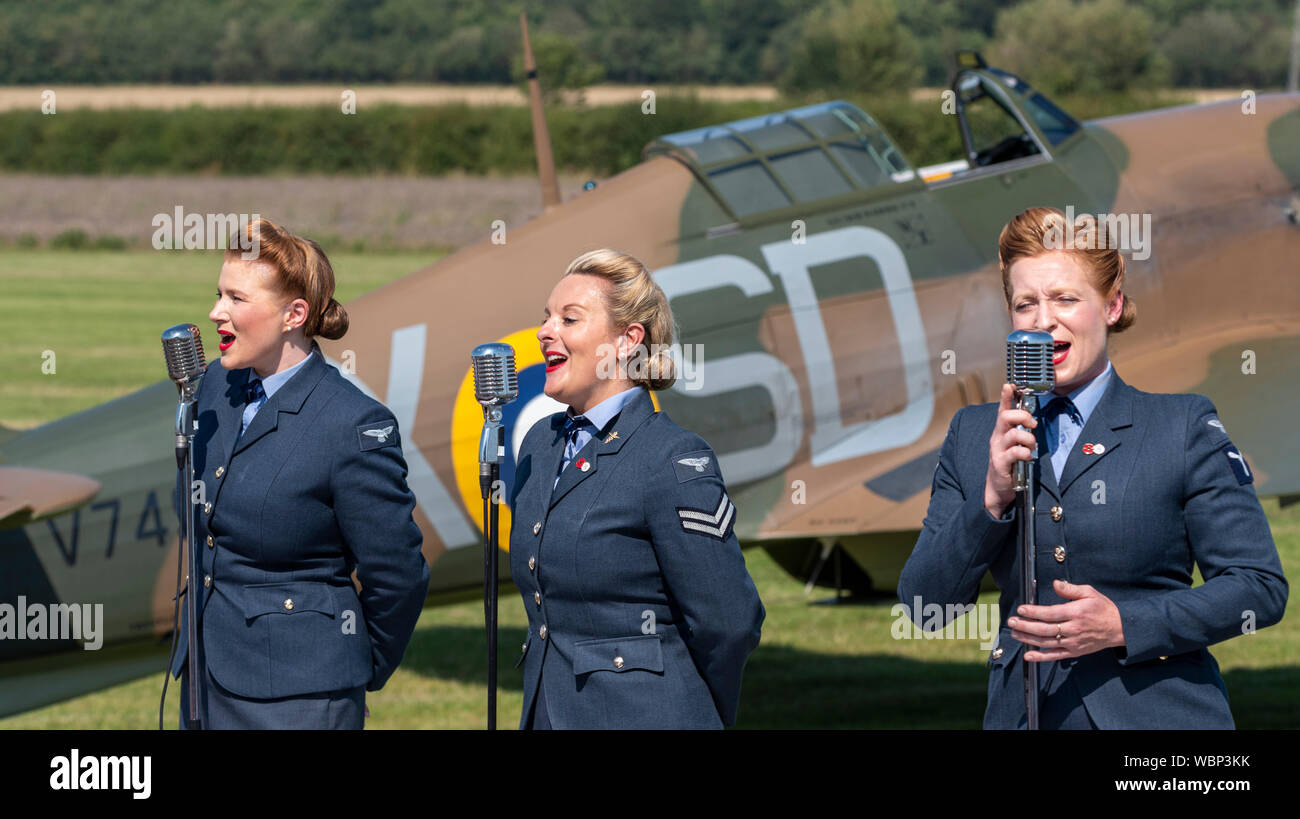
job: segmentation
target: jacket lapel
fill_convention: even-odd
[[[324,376],[329,365],[324,360],[318,346],[313,344],[313,353],[299,371],[277,390],[273,396],[262,406],[235,445],[232,454],[237,454],[265,435],[277,428],[279,412],[298,413],[307,397]],[[237,435],[244,406],[241,389],[238,408],[232,430],[233,434]],[[247,383],[249,370],[245,370],[244,383]]]
[[[1112,371],[1111,380],[1105,392],[1072,447],[1065,464],[1059,484],[1059,497],[1063,497],[1073,483],[1120,447],[1132,427],[1132,400],[1134,390],[1121,380],[1117,372]],[[1105,448],[1101,454],[1089,454],[1082,452],[1085,444],[1101,445]]]
[[[559,413],[551,417],[552,438],[542,462],[543,468],[539,477],[539,486],[543,488],[542,495],[544,505],[549,508],[555,493],[559,485],[556,481],[556,475],[561,464],[566,443],[564,428],[565,413]]]
[[[1046,446],[1040,437],[1039,449],[1040,455],[1037,460],[1037,474],[1040,487],[1045,490],[1054,498],[1059,501],[1062,494],[1058,484],[1051,458],[1046,453]]]
[[[551,494],[548,507],[552,507],[575,487],[598,471],[602,457],[615,455],[627,441],[654,412],[648,391],[642,388],[639,392],[605,428],[594,435],[565,468]],[[554,475],[562,460],[565,443],[563,428],[563,415],[558,418],[558,456],[553,444],[550,476]],[[591,467],[585,472],[576,467],[579,457],[586,458]]]
[[[217,403],[218,426],[221,436],[221,446],[222,458],[219,464],[229,464],[239,433],[242,413],[245,407],[244,395],[251,368],[234,370],[225,370],[226,387],[224,394],[225,400]]]

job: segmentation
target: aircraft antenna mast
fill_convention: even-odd
[[[544,113],[537,68],[530,42],[525,12],[521,12],[520,18],[524,52],[524,62],[528,86],[533,135],[544,208],[548,210],[561,203],[550,137]]]
[[[1289,76],[1287,90],[1292,93],[1300,91],[1300,0],[1297,0],[1291,47]]]

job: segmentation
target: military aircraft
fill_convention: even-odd
[[[736,530],[744,546],[763,548],[798,578],[855,591],[892,588],[921,527],[940,444],[957,409],[995,397],[1003,380],[1008,316],[996,263],[996,236],[1011,216],[1031,205],[1048,205],[1122,218],[1130,230],[1127,291],[1141,308],[1137,325],[1112,341],[1111,358],[1127,382],[1147,391],[1208,393],[1247,460],[1259,495],[1300,499],[1300,437],[1287,433],[1300,400],[1300,291],[1293,285],[1300,253],[1300,94],[1277,94],[1079,122],[1023,80],[966,52],[935,116],[949,115],[966,153],[945,164],[915,169],[873,117],[848,102],[835,101],[660,137],[645,147],[642,162],[522,225],[498,225],[493,237],[348,303],[352,332],[321,348],[359,387],[391,407],[400,426],[430,573],[429,604],[475,597],[483,588],[476,450],[482,417],[467,365],[473,345],[502,340],[517,350],[520,398],[505,409],[509,450],[501,475],[511,481],[514,452],[531,423],[561,407],[542,393],[544,363],[535,334],[548,293],[571,259],[589,249],[612,246],[644,260],[669,297],[679,326],[681,380],[655,399],[673,418],[712,443],[739,513]],[[10,713],[160,669],[154,644],[172,629],[177,554],[176,519],[169,500],[176,474],[169,438],[177,393],[163,381],[122,398],[0,441],[0,603],[103,602],[105,645],[121,646],[111,664],[73,642],[0,640],[0,714]],[[511,520],[502,509],[503,549]],[[159,330],[178,318],[159,315]]]

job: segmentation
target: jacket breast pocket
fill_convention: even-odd
[[[333,620],[337,613],[334,596],[331,588],[326,583],[297,582],[293,583],[259,584],[244,586],[242,590],[242,609],[246,620],[250,622],[263,615],[275,615],[292,616],[310,613],[327,616]]]
[[[632,670],[643,670],[662,674],[664,669],[661,635],[653,634],[614,638],[606,638],[574,642],[573,666],[575,677],[600,671],[620,673]]]

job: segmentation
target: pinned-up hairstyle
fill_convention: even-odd
[[[294,235],[278,224],[266,218],[259,218],[250,222],[244,230],[232,238],[226,253],[226,259],[242,258],[242,248],[258,248],[257,260],[267,262],[275,271],[273,285],[281,295],[305,299],[309,305],[308,316],[303,326],[305,334],[309,339],[319,335],[332,340],[341,338],[348,330],[349,321],[345,308],[334,299],[335,277],[331,264],[321,247],[315,241]]]
[[[1058,250],[1069,254],[1084,269],[1093,288],[1108,301],[1118,292],[1122,292],[1126,269],[1125,259],[1108,234],[1105,220],[1083,214],[1076,218],[1072,228],[1066,224],[1066,215],[1059,209],[1047,207],[1032,207],[1018,214],[1001,231],[998,242],[999,261],[1003,288],[1008,310],[1012,310],[1012,294],[1008,272],[1015,261]],[[1116,323],[1108,328],[1108,332],[1120,332],[1133,325],[1136,319],[1136,305],[1130,296],[1124,292],[1122,311]],[[1072,243],[1063,240],[1072,235]]]
[[[614,327],[622,330],[634,323],[639,323],[646,329],[642,344],[647,348],[647,375],[633,378],[634,383],[656,391],[670,388],[677,378],[676,364],[669,349],[675,340],[675,325],[667,297],[645,266],[633,256],[610,249],[598,249],[580,255],[570,263],[564,275],[583,274],[605,279],[611,285],[604,301]]]

